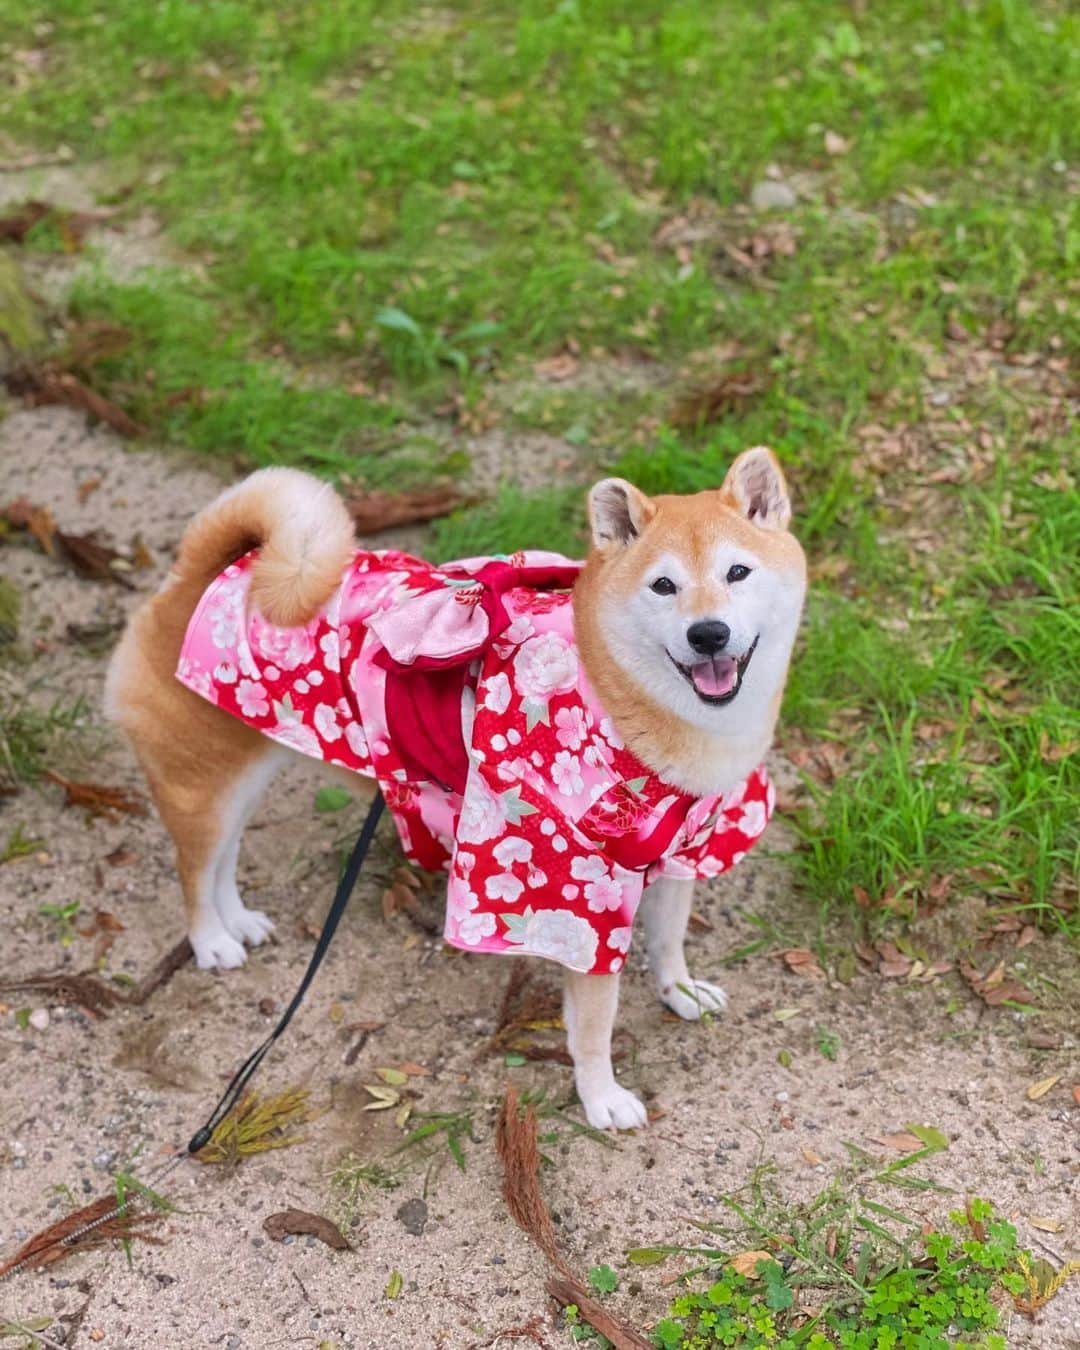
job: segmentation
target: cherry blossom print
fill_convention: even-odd
[[[533,846],[527,839],[517,836],[510,836],[500,841],[492,850],[496,862],[501,866],[509,868],[515,863],[527,863],[531,860],[533,853]]]
[[[261,683],[246,679],[239,682],[236,692],[236,700],[243,717],[252,718],[263,716],[268,713],[270,707],[265,686]]]
[[[629,950],[633,931],[631,926],[624,926],[611,929],[608,934],[607,939],[608,946],[625,955]]]
[[[498,672],[487,681],[485,686],[483,704],[484,708],[498,715],[505,713],[511,698],[511,685],[506,673]]]
[[[552,779],[561,794],[568,796],[579,794],[584,790],[584,783],[581,773],[581,764],[579,758],[566,751],[560,751],[556,755],[551,768]]]
[[[496,921],[494,915],[487,913],[471,913],[458,923],[458,937],[465,945],[474,947],[480,944],[484,939],[493,935],[496,930]]]
[[[612,878],[606,877],[585,885],[584,892],[589,910],[596,913],[618,910],[623,902],[623,889],[620,883]]]
[[[484,886],[485,893],[489,899],[506,901],[511,904],[515,903],[520,897],[524,890],[524,883],[509,872],[497,874],[487,877]]]
[[[688,878],[716,876],[738,862],[765,827],[776,797],[762,768],[722,797],[692,799],[649,771],[626,747],[587,683],[577,658],[568,593],[519,585],[503,590],[505,611],[490,637],[485,623],[476,649],[457,648],[462,715],[448,718],[445,699],[425,722],[422,681],[396,713],[387,695],[392,671],[399,680],[411,673],[384,646],[378,633],[407,633],[419,656],[429,641],[437,663],[448,632],[460,632],[460,615],[441,614],[443,604],[464,608],[455,596],[483,589],[476,575],[489,567],[574,567],[553,555],[525,553],[506,560],[476,559],[439,569],[403,554],[359,551],[324,611],[298,629],[277,629],[249,611],[247,596],[254,553],[240,560],[209,586],[190,623],[176,671],[184,685],[284,746],[378,780],[407,855],[416,866],[448,872],[445,941],[475,952],[519,952],[546,957],[583,972],[615,973],[624,965],[643,888],[661,876]],[[443,739],[441,755],[459,755],[461,791],[443,786],[442,759],[428,773],[416,729]],[[422,597],[429,623],[375,624],[375,615]]]

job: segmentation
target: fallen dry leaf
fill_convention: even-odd
[[[1005,979],[1003,966],[1001,963],[985,978],[970,963],[960,959],[958,968],[965,981],[976,995],[989,1006],[996,1007],[1010,1001],[1015,1002],[1030,1003],[1032,997],[1029,991],[1015,979]]]
[[[1031,1226],[1041,1231],[1055,1234],[1062,1232],[1065,1226],[1063,1222],[1052,1218],[1029,1215],[1028,1220]]]
[[[817,1166],[821,1164],[822,1160],[821,1156],[812,1149],[804,1145],[801,1150],[804,1159],[810,1166]]]
[[[901,1133],[879,1136],[871,1136],[871,1141],[888,1148],[904,1153],[914,1152],[923,1148],[925,1143],[912,1134],[901,1131]]]
[[[734,412],[740,411],[754,398],[767,388],[769,382],[762,376],[749,371],[716,374],[685,390],[676,397],[668,417],[670,425],[682,428],[694,428],[716,421]]]
[[[359,531],[363,534],[372,534],[401,525],[424,522],[445,516],[474,500],[465,497],[457,487],[447,486],[396,493],[377,490],[353,492],[346,497],[346,505]]]
[[[352,1250],[351,1244],[345,1239],[336,1225],[325,1217],[297,1209],[292,1208],[267,1216],[262,1226],[273,1241],[281,1241],[286,1235],[309,1235],[317,1238],[335,1250]]]
[[[31,407],[52,404],[67,406],[84,411],[110,426],[120,434],[130,437],[142,436],[147,430],[117,405],[91,388],[75,375],[53,362],[45,362],[38,365],[24,364],[9,372],[3,379],[10,393],[23,397]]]
[[[761,1250],[751,1250],[739,1253],[733,1256],[728,1263],[730,1268],[737,1274],[746,1278],[754,1279],[761,1278],[756,1268],[761,1261],[775,1261],[775,1257],[771,1253]]]
[[[565,352],[555,356],[540,361],[534,364],[534,372],[539,378],[552,382],[560,382],[572,378],[578,371],[580,367],[580,362],[576,356],[569,352]]]
[[[131,566],[130,562],[114,549],[99,542],[93,532],[83,535],[74,535],[57,529],[55,537],[64,556],[77,574],[85,579],[94,580],[113,581],[129,589],[133,589],[133,582],[125,573],[125,569]]]
[[[64,806],[81,806],[87,809],[92,816],[102,815],[114,819],[120,814],[147,816],[147,808],[142,798],[126,789],[90,783],[75,782],[67,779],[51,770],[45,770],[45,776],[65,790]]]
[[[1062,1075],[1058,1074],[1033,1083],[1026,1091],[1026,1097],[1033,1101],[1041,1099],[1060,1081]]]
[[[47,508],[30,503],[24,496],[4,507],[3,516],[8,522],[19,529],[25,529],[34,536],[45,553],[54,556],[56,527],[54,519]]]

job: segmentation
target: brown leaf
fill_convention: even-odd
[[[373,534],[397,526],[428,521],[445,516],[475,499],[465,498],[456,486],[444,486],[435,488],[393,493],[378,490],[355,492],[346,497],[346,505],[360,533]]]
[[[115,1239],[127,1240],[136,1237],[160,1246],[160,1240],[149,1236],[142,1229],[163,1219],[165,1215],[158,1213],[130,1213],[105,1219],[116,1207],[116,1195],[110,1194],[76,1210],[32,1236],[0,1268],[0,1279],[22,1267],[33,1269],[51,1265],[78,1251],[82,1251]]]
[[[105,860],[109,865],[114,867],[131,865],[138,861],[138,855],[133,850],[119,846],[105,856]]]
[[[110,426],[120,434],[131,437],[143,435],[146,430],[117,405],[94,390],[77,377],[54,362],[45,362],[39,365],[23,365],[5,375],[5,382],[10,392],[24,397],[31,406],[57,404],[82,410]]]
[[[1065,1226],[1062,1221],[1055,1219],[1033,1215],[1028,1215],[1028,1221],[1032,1227],[1042,1231],[1054,1234],[1062,1232]]]
[[[718,420],[732,413],[740,411],[754,398],[767,388],[768,382],[764,376],[748,371],[717,373],[677,395],[668,417],[669,424],[681,428],[699,427]]]
[[[55,542],[56,526],[52,516],[48,509],[31,503],[23,496],[10,504],[4,509],[3,516],[16,528],[25,529],[35,537],[45,553],[55,557]]]
[[[92,493],[98,490],[101,486],[102,481],[100,477],[91,477],[78,484],[77,489],[77,493],[80,503],[84,503]]]
[[[997,1007],[1006,1002],[1017,1002],[1030,1003],[1032,997],[1029,991],[1015,979],[1005,979],[1002,962],[984,978],[975,967],[962,959],[957,963],[960,973],[973,992],[988,1006]]]
[[[758,1264],[762,1261],[774,1262],[775,1258],[771,1253],[761,1250],[749,1250],[733,1255],[728,1263],[729,1267],[737,1274],[745,1278],[754,1279],[761,1278],[757,1270]]]
[[[871,1141],[888,1148],[904,1153],[914,1152],[925,1147],[922,1141],[910,1133],[902,1132],[883,1136],[871,1136]]]
[[[335,1250],[352,1250],[351,1244],[346,1240],[335,1224],[325,1217],[293,1208],[267,1216],[262,1226],[273,1241],[281,1241],[286,1235],[312,1235]]]
[[[108,546],[100,543],[92,534],[76,535],[57,530],[55,537],[60,546],[63,555],[77,574],[85,579],[112,581],[129,589],[133,589],[133,583],[119,564],[131,565],[120,553]]]
[[[36,200],[25,201],[17,211],[0,218],[0,239],[11,241],[18,244],[23,243],[27,235],[34,227],[51,214],[53,208],[47,203]]]
[[[142,798],[126,789],[89,783],[73,782],[50,770],[45,770],[45,776],[65,790],[64,806],[81,806],[87,809],[92,816],[102,815],[113,819],[120,814],[147,816],[147,808]]]
[[[1043,1098],[1060,1080],[1063,1075],[1057,1074],[1039,1081],[1028,1087],[1025,1094],[1028,1099],[1034,1101]]]
[[[569,352],[564,352],[558,355],[537,362],[534,366],[534,372],[539,378],[552,382],[561,382],[571,378],[576,375],[580,367],[580,363],[577,357]]]
[[[821,1164],[822,1160],[821,1156],[812,1149],[804,1145],[801,1150],[805,1161],[812,1166],[817,1166]]]

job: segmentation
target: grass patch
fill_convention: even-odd
[[[1064,356],[1080,342],[1078,147],[1080,15],[1058,2],[937,8],[911,0],[854,14],[842,0],[707,8],[688,0],[415,6],[314,0],[298,8],[236,0],[205,8],[120,0],[103,16],[90,0],[0,0],[16,77],[0,84],[0,116],[8,136],[104,161],[122,226],[134,212],[154,210],[191,266],[145,272],[136,285],[90,275],[71,301],[78,322],[108,321],[133,335],[94,369],[111,394],[160,435],[247,463],[290,462],[387,486],[461,470],[463,460],[415,430],[454,402],[559,433],[590,471],[600,457],[650,492],[713,487],[746,444],[773,443],[788,468],[816,581],[783,721],[785,750],[802,758],[810,783],[797,860],[801,887],[824,909],[852,906],[858,893],[909,912],[950,889],[1028,908],[1046,924],[1080,934],[1072,883],[1080,850],[1076,824],[1078,514]],[[556,485],[529,495],[512,488],[433,527],[431,554],[444,558],[540,545],[577,554],[584,538],[581,491]],[[673,389],[592,379],[618,357],[707,372],[711,363],[745,372],[754,391],[711,424],[674,429]],[[773,171],[798,190],[790,210],[757,214],[747,206],[753,185]],[[540,359],[567,351],[582,363],[582,380],[536,384],[520,377]]]

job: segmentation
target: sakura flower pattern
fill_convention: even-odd
[[[664,782],[631,754],[589,687],[574,646],[570,592],[515,584],[503,593],[507,621],[498,633],[479,647],[463,673],[463,698],[474,703],[470,740],[459,744],[463,767],[457,791],[421,774],[403,755],[387,692],[386,650],[370,622],[417,598],[429,609],[479,594],[476,577],[495,560],[482,557],[436,567],[403,553],[358,551],[324,612],[300,629],[277,629],[247,609],[253,553],[231,565],[211,584],[191,620],[176,675],[189,689],[288,748],[378,779],[408,857],[419,866],[448,872],[445,941],[465,950],[539,955],[581,972],[614,973],[623,967],[631,942],[634,917],[645,886],[660,876],[712,877],[735,865],[756,842],[774,808],[774,791],[761,767],[725,795],[697,800]],[[559,555],[534,552],[499,561],[508,567],[572,569]],[[427,627],[417,626],[421,651]]]

